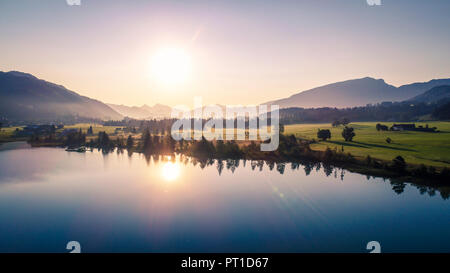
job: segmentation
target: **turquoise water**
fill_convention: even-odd
[[[380,241],[382,252],[450,252],[450,200],[447,193],[431,188],[418,188],[407,183],[395,183],[317,164],[269,164],[265,162],[223,161],[197,162],[191,159],[178,156],[174,158],[146,158],[139,154],[116,153],[104,154],[98,151],[75,153],[56,148],[28,148],[23,144],[2,144],[0,148],[0,252],[68,252],[65,245],[70,241],[79,241],[83,252],[368,252],[365,245],[370,241]]]

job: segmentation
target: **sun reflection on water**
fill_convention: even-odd
[[[176,162],[168,161],[163,164],[161,172],[162,177],[167,181],[173,181],[177,179],[180,175],[180,166],[178,162]]]

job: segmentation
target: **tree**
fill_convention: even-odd
[[[225,156],[231,158],[239,158],[242,154],[242,153],[239,147],[235,141],[233,140],[231,141],[227,141],[224,146],[225,150]]]
[[[448,102],[439,107],[438,107],[433,111],[432,116],[440,120],[449,120],[450,118],[450,102]]]
[[[331,133],[329,129],[323,129],[325,130],[318,129],[317,136],[320,139],[324,141],[326,141],[326,140],[331,138]]]
[[[199,141],[195,142],[193,146],[191,151],[194,156],[202,158],[209,158],[213,157],[216,151],[214,146],[211,141],[206,140],[202,135],[202,139]]]
[[[89,135],[93,135],[93,130],[92,126],[90,126],[87,131],[88,136]]]
[[[163,141],[164,145],[164,149],[166,153],[173,153],[175,150],[176,142],[169,133],[168,135],[164,136]]]
[[[118,136],[120,137],[117,137],[116,142],[117,148],[118,146],[118,151],[126,147],[126,144],[124,138],[122,136]]]
[[[134,144],[134,140],[132,136],[130,134],[127,139],[126,146],[128,150],[132,149]]]
[[[367,154],[366,161],[366,165],[370,166],[371,165],[373,160],[372,159],[369,154],[368,156]]]
[[[144,153],[149,153],[153,147],[152,142],[152,138],[150,134],[148,129],[146,129],[143,134],[142,139],[143,137],[143,149]]]
[[[376,126],[376,130],[379,131],[388,131],[388,126],[380,124],[381,123],[377,123]]]
[[[181,138],[179,141],[179,150],[182,151],[184,150],[184,145],[185,143],[184,138]]]
[[[219,140],[216,141],[216,147],[215,145],[216,152],[219,157],[224,157],[225,153],[225,148],[224,141],[219,139]]]
[[[104,132],[99,132],[98,138],[99,146],[105,148],[110,146],[110,141],[109,137],[107,133],[103,131]]]
[[[345,141],[352,141],[353,137],[355,136],[354,129],[355,128],[345,126],[342,132],[342,135]]]
[[[151,142],[150,146],[153,151],[153,153],[157,154],[160,153],[163,148],[163,143],[161,141],[161,137],[158,135],[153,135],[153,140],[151,140]]]
[[[351,121],[347,118],[343,118],[341,121],[341,124],[345,126],[349,124],[350,122]]]
[[[398,171],[402,172],[404,171],[406,167],[406,163],[403,157],[399,156],[397,156],[397,157],[393,159],[392,166],[392,168]]]

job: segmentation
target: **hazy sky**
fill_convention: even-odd
[[[337,81],[368,76],[385,79],[389,83],[396,85],[439,78],[450,78],[450,0],[382,0],[382,6],[369,6],[365,0],[266,1],[262,0],[148,1],[81,0],[81,6],[68,6],[65,0],[0,0],[0,71],[19,70],[62,85],[81,94],[106,102],[133,105],[161,103],[171,105],[183,104],[192,105],[194,96],[202,96],[204,103],[237,104],[254,104],[291,95],[302,90]],[[152,72],[151,58],[161,50],[169,47],[182,48],[191,60],[191,74],[184,82],[170,86],[159,84]]]

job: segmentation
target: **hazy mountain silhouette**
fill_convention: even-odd
[[[97,100],[82,96],[59,85],[39,79],[30,74],[15,71],[7,72],[0,72],[0,117],[5,117],[12,120],[53,120],[63,117],[70,117],[74,116],[92,118],[120,120],[125,116],[138,119],[155,119],[171,117],[171,107],[160,104],[152,106],[144,105],[140,107],[111,104],[105,104]],[[450,79],[433,80],[423,83],[415,83],[397,87],[387,84],[382,79],[365,78],[345,81],[322,86],[299,93],[287,98],[270,102],[267,104],[278,104],[281,108],[296,107],[310,108],[317,107],[344,107],[363,106],[369,103],[388,101],[435,102],[449,98]],[[217,105],[224,110],[224,105]]]
[[[397,87],[387,84],[384,80],[367,77],[365,78],[350,80],[334,83],[304,91],[291,96],[288,98],[268,102],[267,104],[278,104],[280,108],[297,107],[311,108],[324,107],[336,107],[341,108],[359,106],[386,101],[403,101],[420,94],[434,87],[442,85],[450,85],[450,79],[445,79],[433,80],[423,83],[414,83]]]
[[[164,105],[160,104],[156,104],[153,106],[149,106],[145,104],[139,107],[137,106],[131,106],[112,104],[106,104],[116,111],[124,116],[137,119],[151,119],[155,118],[157,119],[162,118],[166,118],[170,117],[171,111],[171,107]]]
[[[111,119],[118,120],[124,117],[102,102],[82,96],[59,85],[39,79],[30,74],[15,71],[5,72],[0,72],[0,116],[13,120],[38,120],[49,119],[51,120],[63,117],[73,116],[104,119]]]
[[[439,86],[432,88],[429,90],[408,100],[409,101],[416,103],[422,102],[425,103],[443,103],[448,100],[450,100],[450,85],[442,85],[444,86]]]

